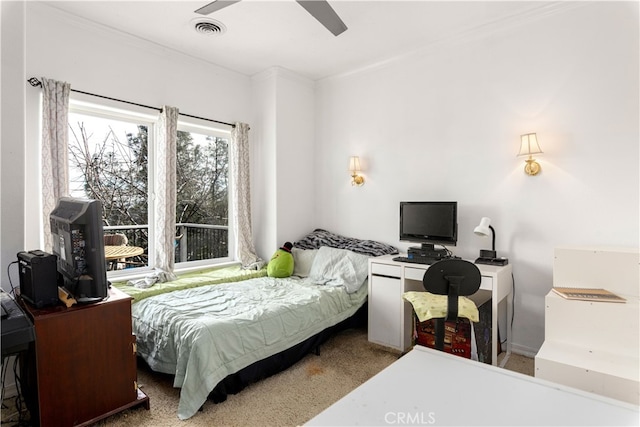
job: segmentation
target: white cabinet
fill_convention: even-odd
[[[640,255],[636,248],[566,247],[555,249],[553,285],[559,287],[580,287],[605,288],[625,298],[627,303],[596,302],[564,299],[551,291],[545,296],[545,340],[535,358],[535,377],[635,404],[640,404],[640,304],[638,285],[640,278],[638,267]]]
[[[370,263],[369,288],[368,337],[369,341],[403,351],[411,345],[411,330],[412,314],[410,304],[402,299],[402,294],[407,291],[418,290],[423,290],[422,283],[412,280],[403,280],[403,268],[398,265],[390,265],[374,261]],[[421,270],[423,276],[425,270]]]
[[[640,312],[638,298],[620,294],[628,299],[625,304],[615,303],[567,300],[550,291],[545,298],[545,341],[535,357],[535,377],[540,378],[631,403],[636,405],[640,405],[640,391],[639,340],[638,336]]]
[[[369,276],[368,289],[369,293],[368,310],[368,341],[405,352],[412,344],[413,320],[413,313],[411,305],[402,298],[403,293],[409,291],[424,291],[422,280],[425,272],[430,265],[405,263],[393,261],[394,256],[387,255],[371,258],[369,262]],[[479,292],[470,298],[484,301],[490,297],[492,301],[492,364],[496,365],[497,361],[498,337],[498,304],[506,298],[508,314],[504,318],[510,318],[511,304],[507,296],[511,295],[512,286],[511,265],[499,266],[477,265],[481,273],[481,286]],[[507,322],[507,342],[511,335],[510,322]]]
[[[373,276],[370,283],[371,286],[369,296],[369,313],[376,313],[378,314],[369,318],[369,330],[368,335],[369,341],[397,348],[401,348],[400,335],[396,332],[399,330],[402,315],[399,304],[395,304],[394,301],[399,293],[402,293],[401,286],[402,284],[400,278],[396,278],[380,276]]]

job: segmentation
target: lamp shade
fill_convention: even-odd
[[[528,133],[530,134],[521,135],[521,146],[519,151],[518,156],[524,156],[543,153],[538,143],[536,133]]]
[[[360,164],[359,157],[357,156],[352,156],[351,158],[350,156],[349,167],[349,171],[352,172],[358,172],[362,169],[360,169]]]
[[[491,234],[490,225],[491,220],[487,217],[483,217],[481,220],[480,224],[474,229],[474,233],[481,236],[488,236]]]

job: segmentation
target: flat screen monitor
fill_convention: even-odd
[[[455,246],[457,242],[457,202],[435,201],[423,201],[419,202],[400,202],[400,240],[415,243],[419,243],[426,248],[433,248],[434,244]]]
[[[61,197],[50,215],[50,222],[53,244],[52,253],[57,256],[57,270],[59,274],[59,284],[80,303],[88,303],[101,301],[107,296],[108,284],[106,273],[102,216],[102,206],[99,200],[82,199],[67,197]]]

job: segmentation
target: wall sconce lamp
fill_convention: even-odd
[[[508,264],[508,259],[502,257],[498,258],[495,248],[495,230],[490,224],[491,220],[487,217],[483,217],[479,225],[474,230],[474,234],[481,236],[489,236],[490,233],[492,237],[492,250],[480,250],[480,256],[475,261],[476,264],[481,264],[498,265],[502,266]]]
[[[362,186],[365,181],[363,176],[359,174],[361,170],[359,158],[358,156],[351,156],[349,163],[349,170],[352,178],[351,185]]]
[[[532,157],[533,154],[539,154],[543,153],[538,143],[536,133],[528,133],[530,134],[521,135],[521,145],[520,150],[518,156],[528,156],[530,157],[526,160],[526,164],[524,168],[526,174],[531,176],[535,176],[540,172],[541,168],[539,164]]]

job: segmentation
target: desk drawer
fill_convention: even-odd
[[[375,263],[371,263],[371,274],[374,275],[385,276],[390,277],[401,278],[401,268],[400,266],[384,264]]]
[[[405,274],[405,279],[409,279],[413,280],[422,281],[425,273],[427,269],[411,268],[407,267],[404,272]],[[493,288],[493,278],[490,276],[481,276],[481,280],[480,289],[485,290],[491,291]]]
[[[422,269],[420,268],[406,267],[405,270],[405,278],[413,280],[422,281],[425,273],[426,272],[426,268]]]
[[[481,280],[480,289],[482,290],[486,290],[491,291],[493,288],[493,278],[489,276],[481,276]]]

